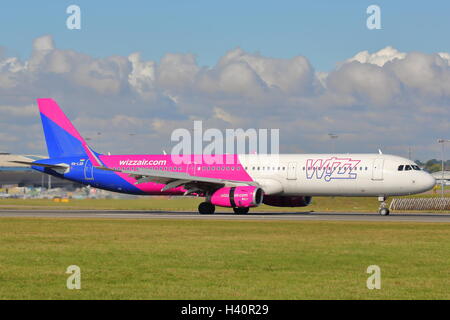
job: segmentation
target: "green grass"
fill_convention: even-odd
[[[72,200],[67,203],[53,202],[52,200],[36,199],[0,199],[0,209],[94,209],[127,210],[141,210],[156,211],[160,210],[173,211],[197,211],[197,206],[204,198],[180,197],[175,197],[171,198],[163,197],[141,197],[134,199],[94,199]],[[251,211],[302,212],[312,211],[321,212],[376,212],[379,206],[378,198],[372,197],[313,197],[313,201],[311,205],[307,207],[293,208],[280,208],[263,205],[257,208],[251,209]],[[223,208],[217,207],[217,212],[233,212],[228,208]],[[426,194],[411,197],[436,197],[436,195]]]
[[[450,224],[404,223],[286,221],[152,220],[74,219],[0,218],[0,299],[450,299]],[[81,268],[82,290],[66,290],[66,268],[73,263]],[[366,268],[373,264],[381,266],[382,290],[370,290],[366,289]]]

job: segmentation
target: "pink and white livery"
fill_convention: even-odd
[[[397,156],[380,154],[294,154],[266,155],[257,154],[245,155],[224,155],[219,157],[215,156],[215,164],[205,156],[194,155],[182,163],[173,163],[171,155],[106,155],[97,153],[90,148],[53,99],[37,99],[48,150],[49,158],[26,163],[36,170],[55,176],[98,188],[123,193],[142,195],[187,195],[192,194],[206,198],[198,207],[200,214],[213,214],[216,206],[233,208],[234,212],[240,214],[248,213],[249,209],[263,204],[280,207],[303,207],[309,205],[313,196],[377,196],[381,204],[378,212],[383,215],[390,214],[385,202],[387,196],[421,193],[430,189],[436,184],[434,178],[411,161]]]

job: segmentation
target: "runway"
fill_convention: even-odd
[[[53,210],[0,210],[0,218],[10,217],[58,218],[82,218],[111,219],[167,219],[190,220],[243,220],[266,221],[343,221],[400,222],[425,222],[450,223],[450,214],[428,213],[393,213],[389,216],[381,216],[375,213],[338,213],[304,212],[292,213],[254,212],[244,215],[237,215],[229,213],[217,213],[213,215],[201,215],[196,212],[177,212],[155,211],[92,210],[69,210],[65,211]]]

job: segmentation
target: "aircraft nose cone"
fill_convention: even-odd
[[[426,172],[426,176],[423,179],[423,184],[427,191],[428,190],[434,187],[436,183],[436,182],[435,178],[431,175],[427,173]]]

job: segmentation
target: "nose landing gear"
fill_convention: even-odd
[[[390,211],[387,206],[386,201],[387,198],[384,196],[379,196],[378,199],[379,203],[380,201],[380,206],[378,211],[380,215],[385,216],[389,215]]]

